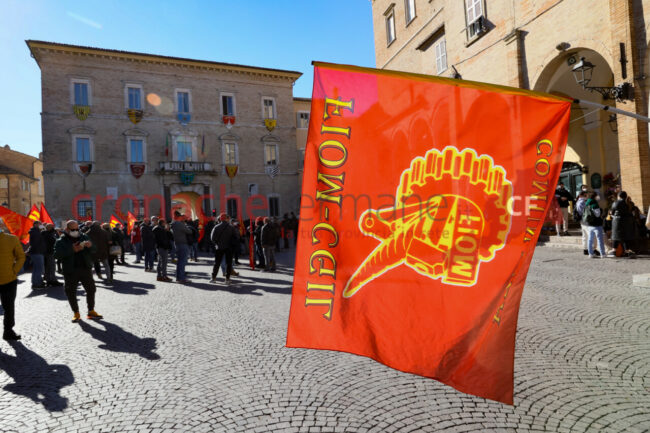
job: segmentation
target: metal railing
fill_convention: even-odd
[[[186,161],[162,161],[159,166],[161,171],[178,172],[209,172],[213,171],[212,164],[208,162]]]

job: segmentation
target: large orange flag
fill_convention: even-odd
[[[39,207],[36,206],[36,204],[33,204],[27,217],[28,218],[33,221],[41,221],[41,215]]]
[[[27,244],[29,241],[29,231],[32,227],[35,221],[28,218],[10,210],[10,209],[0,206],[0,217],[3,219],[6,226],[10,233],[18,237],[23,244]]]
[[[48,224],[46,223],[54,224],[53,220],[52,219],[44,205],[44,203],[41,203],[40,212],[41,222]]]
[[[442,78],[347,66],[317,63],[305,160],[300,230],[286,346],[344,351],[370,357],[393,368],[440,380],[464,392],[511,404],[513,400],[514,343],[520,299],[532,255],[560,172],[567,136],[571,101],[523,90]]]

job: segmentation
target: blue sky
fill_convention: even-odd
[[[41,103],[40,70],[29,54],[25,39],[33,39],[97,47],[300,71],[304,74],[295,85],[294,96],[310,98],[312,81],[311,60],[375,67],[371,3],[367,0],[203,0],[162,1],[137,0],[125,1],[3,0],[0,9],[0,87],[3,101],[0,105],[0,145],[8,144],[14,149],[36,156],[41,150],[41,128],[40,119]]]

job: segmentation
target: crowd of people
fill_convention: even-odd
[[[575,198],[571,194],[560,181],[555,193],[555,197],[560,211],[555,221],[557,236],[565,236],[570,235],[568,228],[570,203],[573,208],[572,216],[574,221],[579,222],[581,228],[582,242],[584,254],[592,258],[606,258],[612,256],[634,258],[637,252],[647,250],[650,237],[650,208],[645,215],[638,207],[627,193],[617,188],[607,199],[608,206],[601,206],[602,201],[598,191],[589,191],[587,186],[583,185]]]
[[[298,220],[294,213],[284,215],[282,221],[269,217],[257,217],[252,223],[233,220],[225,213],[210,219],[203,228],[198,223],[175,210],[172,221],[155,216],[137,221],[129,228],[122,225],[88,221],[81,223],[70,219],[60,228],[34,220],[26,250],[16,236],[9,234],[0,218],[0,292],[4,315],[4,340],[17,340],[21,337],[14,332],[14,303],[17,287],[17,278],[21,270],[31,268],[31,286],[33,290],[64,286],[64,291],[73,314],[72,323],[82,319],[77,299],[77,288],[80,283],[86,292],[87,319],[100,319],[104,317],[95,310],[96,277],[108,285],[114,284],[115,265],[130,266],[125,259],[125,252],[131,252],[135,257],[133,264],[144,263],[144,272],[157,272],[157,281],[190,284],[186,271],[188,261],[199,262],[199,251],[213,252],[214,262],[210,282],[215,284],[221,267],[225,285],[231,284],[231,278],[239,275],[232,265],[240,265],[239,257],[248,254],[250,241],[254,246],[250,264],[263,272],[276,272],[275,250],[290,248],[291,240],[296,243]],[[175,263],[175,279],[170,278],[167,267],[170,262]],[[63,275],[63,283],[57,279],[56,273]]]

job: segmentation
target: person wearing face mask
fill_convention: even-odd
[[[9,233],[4,226],[4,222],[0,219],[0,301],[4,311],[3,318],[4,326],[3,339],[8,340],[19,340],[21,337],[12,330],[15,324],[14,313],[14,308],[17,289],[17,276],[25,260],[25,255],[22,247],[17,237]]]
[[[81,283],[86,292],[88,312],[87,319],[99,319],[104,318],[94,310],[96,287],[92,276],[93,260],[92,254],[96,248],[85,234],[80,233],[78,224],[75,220],[71,220],[66,223],[66,228],[64,234],[56,241],[54,249],[54,257],[61,260],[63,269],[65,293],[74,314],[72,322],[77,322],[81,319],[76,295],[78,282],[82,282]]]
[[[41,289],[46,287],[46,286],[43,280],[44,266],[44,256],[46,252],[46,245],[45,240],[42,235],[42,231],[44,227],[40,221],[34,221],[33,226],[29,231],[29,252],[32,263],[33,264],[31,277],[32,289]]]

